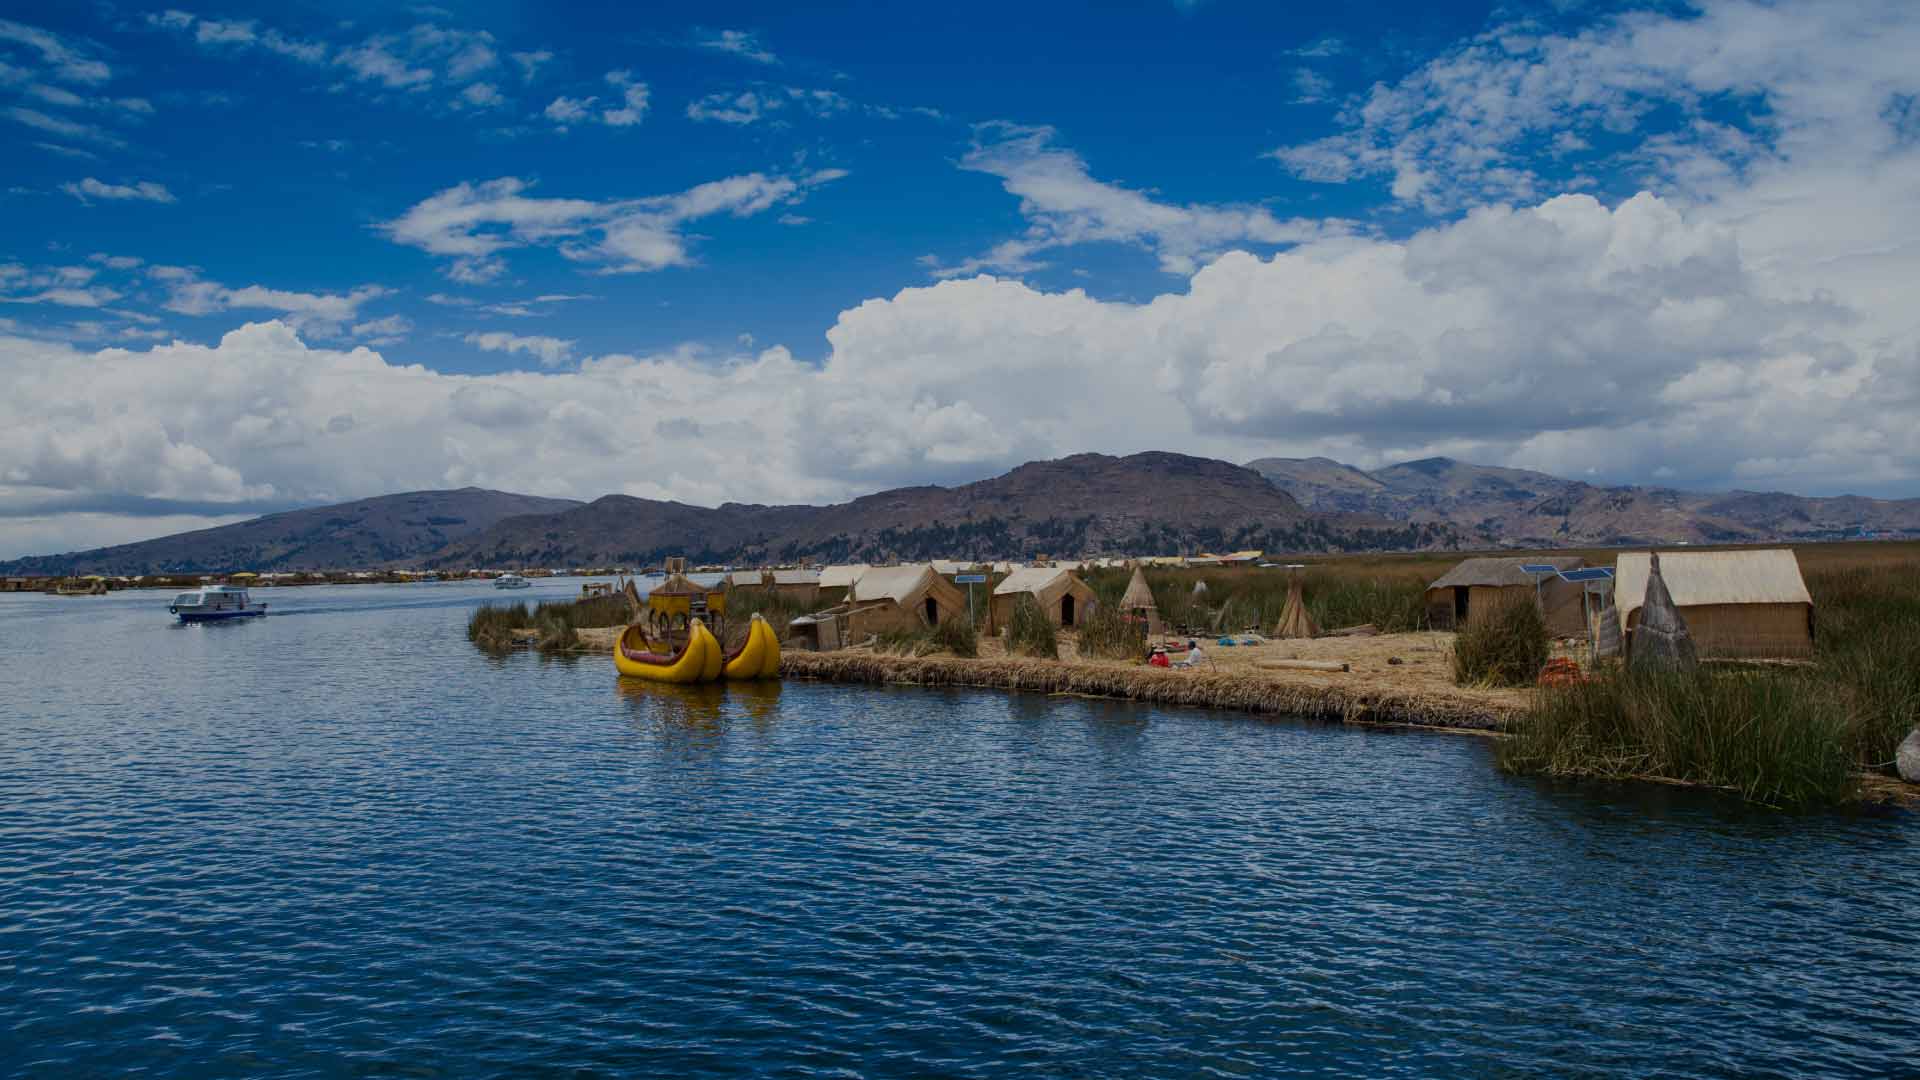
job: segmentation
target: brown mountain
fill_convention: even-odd
[[[1168,552],[1248,548],[1313,551],[1447,546],[1456,536],[1444,527],[1404,525],[1369,516],[1312,513],[1253,470],[1213,460],[1155,451],[1118,458],[1093,453],[1023,465],[1000,477],[950,488],[927,486],[896,489],[825,507],[727,504],[713,509],[611,495],[571,511],[512,518],[429,556],[425,563],[436,567],[655,563],[666,555],[683,554],[697,562],[819,561],[1012,557],[1110,552]]]
[[[581,506],[578,501],[530,496],[469,487],[457,490],[411,492],[369,498],[341,504],[278,513],[239,523],[82,552],[30,557],[0,564],[0,572],[19,575],[129,574],[299,570],[366,567],[407,563],[492,526],[508,516],[561,511]]]
[[[1818,498],[1779,493],[1705,493],[1636,486],[1602,487],[1526,470],[1474,465],[1443,457],[1399,464],[1369,473],[1322,458],[1296,459],[1266,458],[1248,463],[1311,510],[1368,513],[1392,520],[1418,524],[1448,524],[1460,530],[1473,545],[1494,547],[1615,546],[1672,543],[1729,543],[1832,540],[1868,534],[1895,537],[1920,536],[1920,500],[1879,500],[1853,496]]]

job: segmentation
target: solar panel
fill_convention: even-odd
[[[1551,574],[1559,572],[1559,568],[1553,565],[1547,564],[1523,564],[1520,568],[1522,571],[1530,574]]]
[[[1559,572],[1559,577],[1563,580],[1570,582],[1578,582],[1608,580],[1612,579],[1614,575],[1612,568],[1594,567]]]

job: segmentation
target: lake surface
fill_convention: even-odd
[[[563,598],[577,587],[564,581],[508,595],[467,583],[259,590],[275,615],[236,624],[180,628],[165,613],[168,592],[0,601],[0,1076],[892,1076],[1890,1076],[1920,1071],[1920,818],[1904,813],[1777,816],[1686,791],[1553,786],[1499,775],[1485,741],[1036,696],[804,684],[691,690],[619,685],[608,659],[483,658],[464,641],[465,612],[485,600]]]

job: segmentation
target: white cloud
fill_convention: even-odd
[[[490,108],[503,105],[506,99],[493,84],[485,82],[478,82],[467,85],[457,96],[457,100],[460,104],[476,108]]]
[[[956,266],[934,268],[938,276],[960,276],[988,269],[1020,273],[1042,265],[1034,257],[1050,249],[1092,242],[1124,243],[1154,251],[1165,272],[1189,274],[1205,259],[1242,244],[1289,245],[1344,230],[1340,221],[1280,220],[1262,206],[1159,203],[1145,194],[1093,178],[1079,155],[1054,145],[1054,129],[995,123],[976,125],[973,145],[961,163],[962,168],[1001,177],[1008,192],[1019,197],[1021,213],[1030,222],[1026,232]]]
[[[468,333],[463,340],[467,343],[487,352],[523,353],[537,357],[542,365],[549,368],[560,366],[572,360],[572,349],[576,342],[545,336],[522,336],[504,332]]]
[[[65,81],[92,85],[108,81],[112,76],[111,68],[103,62],[88,56],[65,43],[58,35],[7,19],[0,19],[0,42],[11,42],[37,52],[41,61],[53,77]]]
[[[1885,120],[1888,109],[1920,92],[1920,69],[1910,59],[1920,47],[1920,10],[1901,0],[1846,0],[1769,4],[1746,0],[1704,0],[1696,17],[1634,12],[1602,20],[1577,34],[1548,34],[1525,23],[1499,26],[1425,64],[1396,83],[1383,83],[1340,116],[1348,130],[1325,139],[1276,149],[1273,156],[1303,178],[1333,183],[1374,176],[1389,180],[1395,197],[1434,210],[1454,209],[1490,199],[1530,200],[1571,179],[1570,170],[1592,167],[1590,155],[1574,158],[1549,177],[1534,150],[1541,141],[1617,143],[1626,135],[1634,148],[1604,163],[1687,189],[1715,186],[1787,159],[1840,150],[1851,157],[1897,148],[1896,134]]]
[[[62,190],[84,203],[92,199],[119,201],[144,201],[160,203],[172,203],[177,200],[164,185],[150,181],[139,181],[126,185],[108,184],[91,177],[87,177],[78,182],[70,182],[60,185]]]
[[[7,115],[19,123],[60,136],[92,142],[115,147],[124,147],[124,141],[96,125],[54,117],[40,111],[20,106],[13,106],[6,109]]]
[[[201,279],[189,271],[175,272],[178,268],[150,267],[149,275],[169,282],[170,293],[164,308],[188,316],[206,316],[230,310],[266,310],[286,313],[289,326],[315,337],[337,337],[345,325],[356,321],[362,305],[392,294],[392,289],[370,285],[358,287],[345,294],[306,293],[252,285],[236,289]]]
[[[214,348],[176,344],[135,352],[78,353],[19,341],[0,343],[0,456],[13,470],[0,481],[82,491],[216,498],[261,491],[296,499],[468,484],[586,497],[613,490],[696,502],[826,500],[900,483],[973,479],[1029,458],[1167,447],[1239,460],[1266,453],[1324,453],[1367,466],[1435,453],[1611,479],[1646,479],[1665,466],[1678,486],[1910,493],[1920,481],[1920,337],[1897,277],[1882,293],[1812,289],[1748,249],[1773,226],[1718,221],[1647,194],[1613,208],[1576,194],[1522,209],[1488,208],[1402,241],[1328,236],[1267,258],[1230,252],[1201,269],[1177,291],[1129,304],[980,277],[909,289],[840,313],[823,364],[800,363],[780,348],[731,357],[691,349],[652,357],[600,356],[565,372],[458,376],[304,344],[275,323],[243,328]],[[707,436],[690,445],[633,418],[695,415]],[[476,334],[475,345],[545,358],[537,339]]]
[[[622,127],[634,126],[640,123],[648,107],[649,91],[647,84],[634,81],[631,71],[609,71],[604,77],[607,83],[621,92],[623,107],[604,110],[601,119],[607,126]]]
[[[540,69],[554,58],[554,54],[546,50],[514,52],[509,55],[516,66],[520,68],[523,82],[530,82],[537,76]]]
[[[1332,83],[1329,78],[1310,69],[1302,67],[1295,70],[1291,78],[1293,93],[1291,104],[1310,104],[1328,100],[1332,91]]]
[[[349,69],[359,80],[378,83],[387,89],[416,89],[432,82],[435,74],[428,67],[416,65],[408,60],[398,48],[403,40],[397,36],[377,36],[352,47],[341,50],[333,62]]]
[[[745,125],[755,123],[768,113],[784,107],[785,101],[777,96],[767,96],[755,91],[726,92],[713,93],[690,102],[686,109],[687,118],[697,121],[714,121],[737,125]]]
[[[374,346],[387,346],[404,340],[414,327],[412,321],[401,315],[392,315],[355,324],[352,328],[352,336]]]
[[[526,180],[509,177],[477,184],[464,183],[433,195],[381,227],[393,241],[438,255],[458,257],[449,275],[467,282],[490,280],[505,271],[497,256],[507,250],[531,246],[557,246],[568,259],[595,264],[607,273],[645,272],[692,262],[681,227],[690,222],[722,213],[742,218],[800,200],[813,188],[846,175],[841,170],[821,170],[796,178],[753,173],[702,184],[676,194],[606,202],[528,196]]]
[[[704,35],[696,39],[696,44],[701,47],[727,53],[757,63],[769,65],[778,64],[778,58],[761,44],[754,33],[736,30],[722,30],[715,34]]]
[[[168,10],[163,13],[146,15],[148,24],[161,29],[191,34],[194,43],[207,48],[238,50],[257,48],[310,65],[324,64],[328,56],[328,47],[322,43],[292,37],[275,28],[263,27],[257,20],[235,20],[203,19],[186,11]]]
[[[577,99],[561,96],[556,98],[542,111],[545,117],[557,124],[566,125],[579,122],[587,116],[598,97],[589,97]]]

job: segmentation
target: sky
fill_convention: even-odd
[[[1275,5],[1241,0],[956,5],[303,3],[180,7],[12,1],[0,16],[0,558],[100,546],[370,494],[472,485],[587,500],[611,492],[692,502],[823,503],[903,484],[970,482],[1037,458],[1161,449],[1225,458],[1322,455],[1367,468],[1438,454],[1607,483],[1920,497],[1920,5],[1899,1]]]

